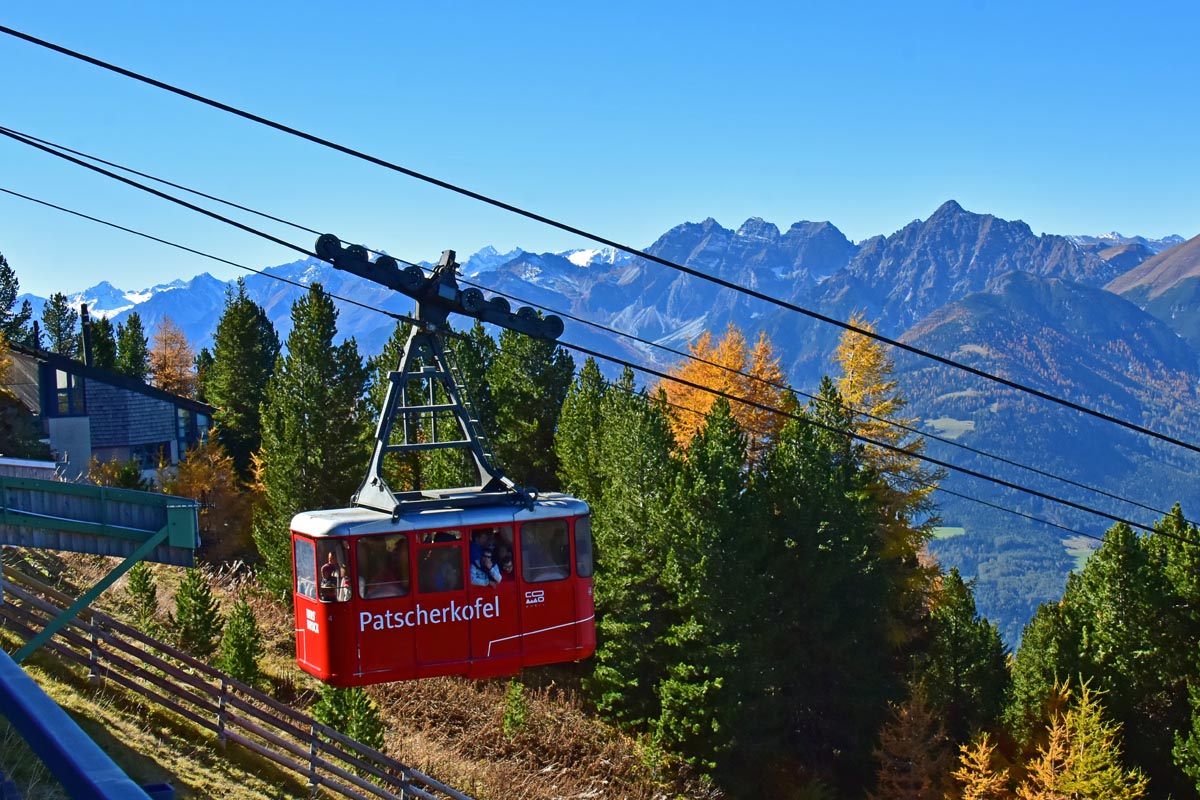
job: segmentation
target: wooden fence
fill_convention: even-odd
[[[364,800],[405,800],[409,798],[467,800],[471,798],[235,680],[191,656],[89,608],[42,647],[62,658],[86,666],[93,682],[111,681],[213,732],[222,746],[231,741],[306,779],[315,797],[322,789],[333,796]],[[6,565],[2,579],[5,603],[0,604],[0,617],[8,629],[29,640],[74,599]]]

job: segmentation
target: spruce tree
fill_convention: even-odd
[[[0,252],[0,335],[6,341],[20,344],[27,343],[30,335],[30,323],[32,315],[32,309],[28,300],[23,301],[19,309],[14,310],[20,291],[19,280],[15,272],[9,265],[3,254]]]
[[[215,652],[224,623],[219,610],[219,606],[205,577],[201,570],[194,568],[186,570],[185,577],[175,594],[176,612],[168,615],[168,627],[173,635],[175,643],[180,649],[198,659],[206,659]]]
[[[47,338],[48,349],[52,352],[71,358],[77,358],[79,351],[79,314],[70,304],[66,295],[60,292],[54,292],[48,299],[42,311],[43,330]]]
[[[555,437],[555,447],[559,463],[559,477],[564,491],[578,496],[590,503],[600,501],[603,471],[600,463],[602,407],[607,387],[595,360],[589,357],[566,395]]]
[[[326,685],[321,688],[321,696],[310,711],[316,720],[359,742],[382,752],[384,748],[384,727],[379,715],[378,707],[366,692],[358,687],[342,688]]]
[[[90,321],[90,335],[92,351],[92,364],[100,369],[115,370],[117,349],[115,328],[110,320],[105,317],[93,317]]]
[[[672,654],[657,691],[662,707],[656,731],[662,743],[685,757],[713,769],[732,745],[736,710],[746,672],[741,660],[741,626],[761,607],[756,593],[763,587],[745,567],[758,561],[755,550],[761,540],[743,535],[756,527],[749,517],[753,504],[746,495],[746,439],[733,417],[728,403],[722,397],[713,406],[704,425],[689,444],[669,504],[675,523],[664,575],[676,619],[664,639]],[[736,594],[722,589],[737,586]]]
[[[519,485],[527,485],[543,491],[558,488],[558,462],[554,447],[554,438],[560,413],[574,372],[574,362],[566,350],[549,341],[537,339],[506,329],[499,336],[499,350],[486,375],[496,406],[496,435],[493,441],[495,454],[504,472]]]
[[[244,596],[237,598],[224,629],[217,664],[218,668],[245,684],[256,687],[262,677],[259,661],[264,653],[263,638],[253,611]]]
[[[117,346],[115,369],[119,373],[144,382],[149,374],[149,358],[148,341],[141,318],[137,311],[131,311],[123,323],[118,323],[116,336]]]
[[[996,627],[978,615],[970,586],[963,581],[957,569],[952,568],[944,577],[934,597],[934,605],[930,617],[932,637],[928,647],[916,657],[915,680],[943,722],[952,741],[960,745],[981,728],[995,722],[1001,713],[1009,681],[1006,650]]]
[[[592,506],[595,561],[595,596],[597,623],[597,649],[592,673],[584,684],[595,705],[610,718],[628,729],[643,731],[661,715],[654,677],[662,673],[668,660],[664,636],[671,622],[668,594],[662,582],[668,554],[671,521],[669,505],[678,464],[672,453],[673,441],[663,407],[634,392],[633,373],[627,368],[619,380],[605,393],[601,408],[598,464],[601,480],[600,499]]]
[[[263,580],[268,589],[284,597],[291,589],[291,563],[290,520],[296,513],[308,509],[344,507],[366,472],[368,420],[363,418],[366,371],[353,338],[335,346],[337,312],[332,300],[316,282],[292,308],[293,327],[287,341],[287,354],[279,360],[266,394],[263,413],[262,445],[259,456],[263,503],[255,515],[253,537],[264,562]]]
[[[150,565],[144,561],[140,561],[129,570],[127,591],[133,604],[133,620],[138,629],[153,636],[159,627],[156,618],[158,607],[157,585]]]
[[[280,342],[274,327],[264,309],[248,297],[243,280],[239,279],[235,292],[231,290],[226,294],[225,305],[214,334],[211,366],[204,371],[203,389],[206,401],[219,409],[215,415],[216,435],[232,458],[239,477],[245,482],[250,479],[252,455],[261,447],[261,408],[266,398],[267,387],[274,372],[280,351]]]

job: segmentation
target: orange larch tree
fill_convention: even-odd
[[[706,331],[689,348],[693,358],[684,360],[669,371],[672,376],[714,391],[709,391],[666,379],[660,385],[668,401],[673,434],[680,445],[689,443],[703,422],[719,392],[770,408],[781,409],[795,408],[789,392],[784,386],[784,375],[766,333],[761,334],[753,350],[748,348],[745,336],[737,326],[730,323],[722,337],[715,342],[711,333]],[[730,400],[733,417],[747,435],[750,461],[756,463],[782,428],[787,418],[764,408]]]
[[[194,397],[196,389],[195,353],[182,330],[167,317],[163,317],[157,326],[149,356],[151,379],[155,386],[171,393],[187,397]]]

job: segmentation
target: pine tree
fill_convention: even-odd
[[[842,337],[834,356],[843,373],[837,380],[838,393],[851,413],[852,433],[881,444],[866,444],[862,451],[866,463],[878,476],[872,487],[882,511],[879,518],[879,529],[886,546],[885,553],[897,567],[893,574],[898,583],[890,610],[895,624],[891,635],[899,643],[915,637],[934,575],[934,570],[922,568],[919,556],[929,541],[936,523],[932,495],[944,473],[925,468],[920,458],[925,446],[924,438],[910,433],[917,420],[901,415],[907,403],[892,375],[895,364],[879,342],[863,334],[848,330]],[[858,314],[850,320],[856,327],[870,331],[873,327]]]
[[[323,685],[319,701],[312,706],[311,713],[316,720],[359,742],[382,752],[384,748],[384,730],[377,706],[361,687],[341,688]]]
[[[168,615],[168,628],[172,633],[176,645],[185,652],[199,659],[205,659],[212,655],[216,649],[224,622],[220,614],[218,604],[206,579],[201,570],[193,568],[186,571],[184,579],[176,593],[176,612]]]
[[[185,397],[194,397],[196,390],[196,376],[194,371],[195,353],[182,330],[169,317],[163,316],[156,327],[152,346],[148,355],[149,369],[153,385],[168,392]]]
[[[149,374],[149,359],[148,342],[141,318],[137,311],[131,311],[123,324],[118,322],[116,335],[117,349],[115,368],[118,373],[144,382]]]
[[[42,311],[42,321],[43,329],[48,341],[48,349],[52,352],[71,358],[77,358],[79,351],[79,314],[70,304],[66,295],[60,292],[54,292],[48,299]]]
[[[574,363],[567,351],[553,342],[530,337],[505,328],[499,336],[499,350],[486,375],[496,406],[496,434],[493,440],[495,454],[502,470],[519,485],[527,485],[543,491],[556,489],[558,485],[558,460],[554,448],[554,438],[561,410],[574,373]]]
[[[742,535],[746,542],[763,539],[760,571],[754,582],[763,587],[763,611],[745,625],[740,635],[748,668],[758,685],[744,693],[738,755],[744,755],[748,775],[757,769],[754,764],[792,757],[836,782],[846,794],[859,794],[872,769],[871,743],[884,722],[889,704],[905,692],[885,610],[893,587],[875,527],[878,509],[869,488],[874,477],[861,463],[861,449],[842,433],[850,423],[828,378],[815,401],[786,424],[754,478],[759,512]]]
[[[267,388],[280,353],[280,342],[274,327],[264,309],[247,296],[244,281],[239,279],[236,290],[226,293],[225,305],[214,334],[211,366],[204,373],[203,389],[206,401],[218,409],[215,417],[216,435],[232,458],[239,477],[244,483],[250,479],[252,455],[260,449],[262,434],[261,408],[266,399]]]
[[[92,352],[92,362],[94,366],[111,371],[115,370],[117,349],[115,328],[110,320],[105,317],[93,317],[90,321],[90,333]]]
[[[262,445],[259,457],[259,474],[264,502],[255,514],[253,537],[264,562],[263,583],[270,591],[285,597],[291,588],[291,546],[289,530],[290,519],[301,510],[345,506],[365,471],[367,422],[362,416],[366,371],[353,338],[335,346],[337,310],[319,283],[313,283],[307,295],[292,305],[293,327],[287,341],[287,355],[280,359],[268,388],[263,413]]]
[[[1000,759],[996,751],[996,746],[987,732],[983,732],[972,743],[960,745],[959,767],[952,774],[959,787],[961,800],[1011,800],[1013,793],[1010,787],[1010,774],[1007,766],[997,763]]]
[[[672,654],[658,691],[662,708],[656,731],[661,742],[687,758],[712,769],[732,744],[738,697],[742,697],[740,681],[746,676],[739,659],[740,623],[750,619],[761,606],[755,593],[762,585],[753,579],[747,566],[758,563],[754,539],[743,534],[754,526],[749,517],[753,504],[746,495],[746,441],[725,400],[720,398],[688,447],[672,495],[670,507],[675,526],[663,578],[677,619],[664,639]],[[720,590],[729,586],[740,587],[735,595]]]
[[[996,627],[978,615],[971,589],[962,579],[957,569],[951,569],[934,595],[934,606],[930,615],[932,638],[929,647],[916,658],[915,679],[944,723],[952,741],[961,744],[981,728],[996,721],[1002,709],[1009,681],[1006,650]]]
[[[1148,783],[1139,770],[1126,768],[1121,762],[1120,725],[1105,720],[1097,695],[1085,684],[1081,689],[1078,701],[1064,714],[1057,716],[1050,729],[1048,741],[1032,764],[1028,765],[1028,776],[1018,789],[1017,796],[1023,800],[1057,800],[1061,798],[1088,798],[1092,800],[1134,800],[1146,796]]]
[[[610,718],[629,729],[644,730],[661,715],[653,677],[662,673],[667,662],[665,634],[670,622],[667,591],[661,582],[668,552],[671,524],[669,504],[677,469],[669,423],[661,406],[634,391],[633,373],[627,368],[619,380],[605,393],[601,406],[599,453],[596,461],[600,474],[600,499],[592,506],[595,547],[595,598],[597,613],[597,647],[592,674],[584,683],[595,705]]]
[[[1023,631],[1020,647],[1014,658],[1010,699],[1004,713],[1005,726],[1027,747],[1052,719],[1051,708],[1056,686],[1069,681],[1076,681],[1080,673],[1079,654],[1080,644],[1072,598],[1078,593],[1078,575],[1071,574],[1062,602],[1041,604]]]
[[[0,253],[0,336],[6,341],[16,343],[26,343],[31,335],[29,327],[32,315],[32,309],[28,300],[24,301],[18,310],[13,311],[20,293],[19,280],[15,272],[9,265],[2,253]]]
[[[156,618],[158,607],[157,585],[150,565],[144,561],[140,561],[129,570],[127,591],[133,604],[133,619],[137,629],[154,636],[159,628]]]
[[[218,668],[237,680],[250,686],[256,686],[261,681],[262,675],[259,662],[264,653],[263,638],[253,611],[243,595],[235,603],[225,626],[220,646],[220,651],[217,663]]]
[[[559,477],[564,491],[578,496],[591,503],[600,501],[603,472],[600,464],[602,408],[607,386],[595,360],[589,357],[568,390],[555,436],[555,447],[559,463]]]

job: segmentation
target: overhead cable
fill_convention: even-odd
[[[0,32],[243,118],[444,189],[603,245],[617,249],[725,288],[864,336],[896,348],[997,383],[1185,449],[1200,453],[1200,446],[983,370],[817,312],[639,249],[437,178],[244,110],[10,28],[0,24]]]

